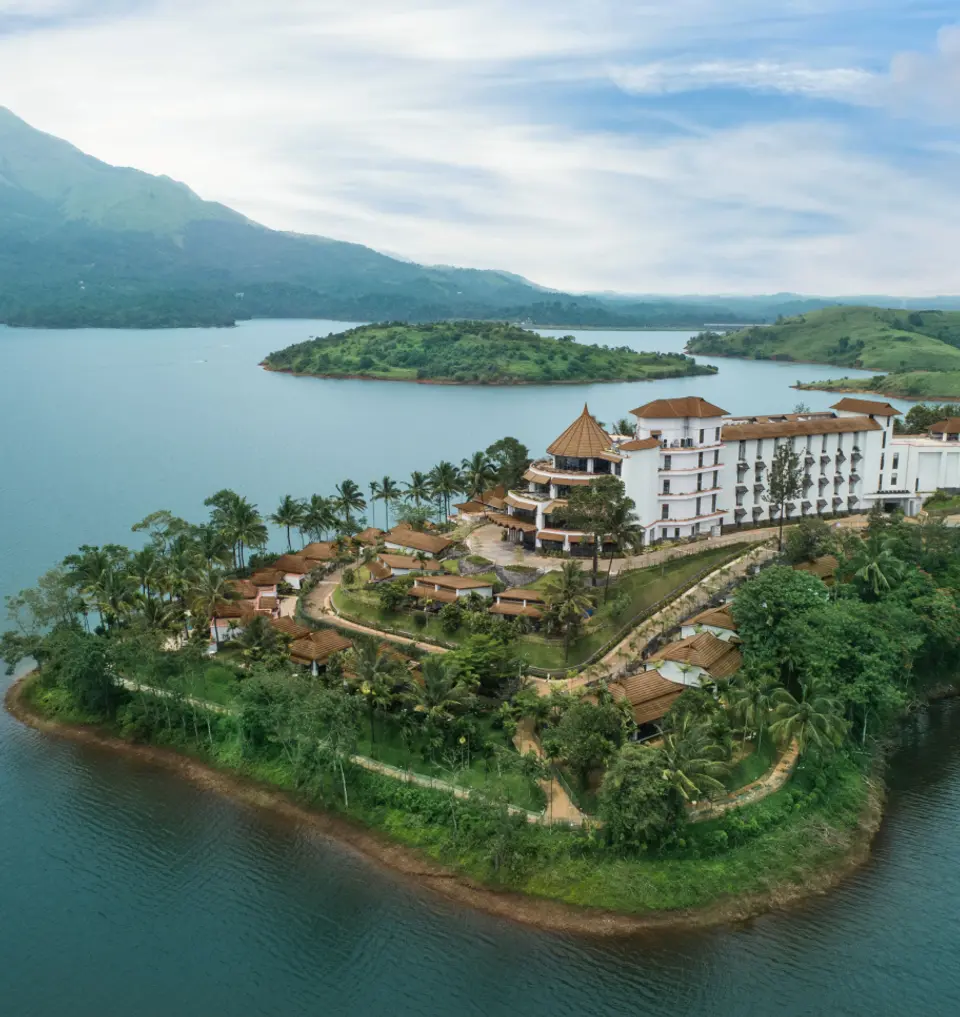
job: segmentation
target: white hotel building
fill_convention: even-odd
[[[960,419],[943,420],[926,435],[894,436],[893,421],[900,412],[886,402],[843,398],[828,411],[739,418],[699,397],[655,400],[632,411],[638,422],[632,435],[611,435],[604,431],[586,409],[548,448],[546,458],[533,462],[525,475],[526,488],[507,492],[501,511],[487,511],[488,517],[508,530],[513,540],[536,548],[587,552],[588,535],[564,526],[565,499],[573,487],[589,484],[600,475],[619,475],[643,525],[646,543],[721,532],[721,528],[748,527],[778,518],[778,507],[766,499],[767,481],[777,446],[789,442],[800,457],[804,492],[785,507],[788,521],[812,515],[830,516],[869,511],[876,504],[914,516],[927,498],[940,488],[960,488]]]

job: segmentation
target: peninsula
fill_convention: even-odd
[[[261,365],[268,369],[301,375],[448,384],[548,384],[641,381],[716,373],[716,368],[697,364],[691,357],[675,354],[637,352],[625,346],[611,347],[577,343],[573,336],[549,337],[510,324],[478,321],[444,321],[421,324],[395,322],[366,325],[296,344],[268,355]]]

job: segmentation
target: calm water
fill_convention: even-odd
[[[934,709],[909,730],[893,770],[890,810],[872,863],[839,890],[789,915],[771,916],[737,928],[607,943],[541,934],[451,907],[297,828],[184,785],[169,775],[37,734],[0,714],[0,1013],[26,1017],[142,1017],[346,1015],[634,1015],[952,1015],[960,1013],[960,828],[960,703]],[[258,371],[254,364],[268,350],[333,327],[328,323],[260,323],[228,331],[40,333],[0,330],[0,592],[14,591],[79,543],[126,539],[129,522],[160,506],[197,517],[205,494],[228,484],[270,507],[279,493],[325,491],[343,477],[403,476],[443,458],[456,459],[508,432],[539,449],[570,421],[586,397],[601,419],[609,420],[659,393],[698,392],[734,412],[784,410],[798,400],[789,383],[836,369],[723,361],[720,376],[679,382],[521,390],[478,390],[289,378]],[[584,340],[666,349],[682,347],[681,333],[585,333]],[[803,393],[812,406],[830,405],[829,394]]]

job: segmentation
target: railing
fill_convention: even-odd
[[[698,584],[709,575],[722,569],[768,542],[765,540],[756,544],[747,552],[741,546],[734,552],[700,571],[660,600],[644,609],[617,630],[616,634],[581,663],[558,669],[546,669],[528,666],[524,669],[526,673],[535,677],[550,678],[579,673],[596,663],[615,647],[637,626],[662,610]]]

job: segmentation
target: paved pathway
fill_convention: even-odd
[[[787,783],[795,768],[799,758],[799,743],[794,740],[775,765],[759,779],[732,792],[722,799],[702,802],[688,808],[688,819],[692,822],[700,822],[715,818],[729,811],[760,800],[779,790]]]
[[[546,796],[545,818],[548,824],[561,823],[578,826],[584,825],[586,818],[573,802],[562,785],[554,776],[549,780],[537,781]],[[523,718],[518,724],[513,740],[515,747],[522,756],[532,750],[540,760],[544,758],[540,743],[534,731],[533,722],[530,718]]]

